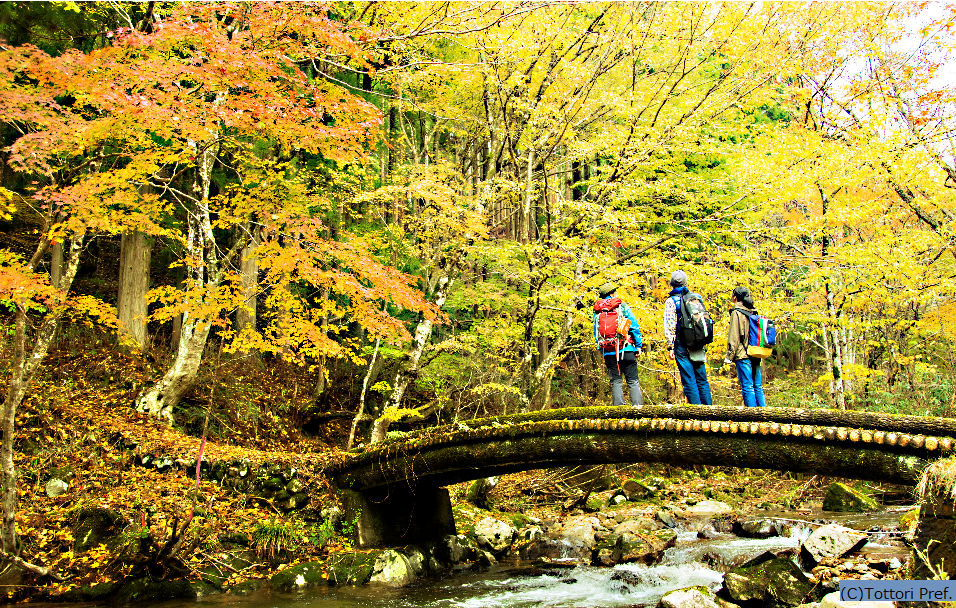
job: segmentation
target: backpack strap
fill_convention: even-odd
[[[747,319],[747,324],[748,332],[749,334],[749,326],[750,318],[756,314],[756,311],[751,312],[751,311],[741,308],[736,308],[736,307],[731,310],[731,312],[738,312],[744,315]],[[745,347],[747,346],[745,336],[741,334],[740,338]]]

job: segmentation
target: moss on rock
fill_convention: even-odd
[[[76,508],[71,514],[72,529],[75,540],[73,550],[77,553],[84,552],[102,543],[115,544],[114,540],[120,535],[128,522],[121,514],[106,508],[97,506]]]
[[[837,482],[833,482],[829,487],[825,496],[822,507],[824,511],[843,512],[861,512],[877,510],[879,506],[877,502],[868,496],[857,490],[844,484]]]
[[[328,567],[328,580],[329,584],[346,585],[361,585],[366,583],[370,580],[379,551],[365,552],[355,552],[337,553],[330,556],[326,563]]]
[[[327,579],[325,573],[324,563],[318,562],[307,562],[283,570],[272,576],[270,583],[273,588],[279,591],[287,592],[305,588],[319,586],[327,584]]]

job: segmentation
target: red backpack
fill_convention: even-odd
[[[598,345],[604,353],[619,351],[624,345],[635,343],[629,333],[630,321],[621,313],[620,308],[622,301],[620,297],[616,296],[600,300],[594,304],[594,312],[598,314],[598,321],[597,325],[599,338]]]

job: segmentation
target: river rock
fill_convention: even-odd
[[[829,486],[822,505],[823,511],[846,512],[860,512],[871,511],[879,509],[878,503],[868,496],[850,487],[838,482],[834,482]]]
[[[663,596],[658,605],[658,608],[720,608],[715,594],[708,588],[704,586],[694,587],[674,590],[667,593]]]
[[[584,560],[590,558],[592,550],[577,546],[565,539],[542,538],[537,540],[519,544],[517,552],[520,558],[528,561],[568,559]]]
[[[626,496],[622,493],[619,494],[615,493],[608,499],[607,506],[617,506],[626,503],[628,500]]]
[[[479,567],[488,568],[494,567],[499,563],[492,553],[488,551],[480,550],[476,561]]]
[[[594,548],[596,541],[595,533],[600,530],[605,530],[597,518],[593,516],[571,517],[554,527],[548,533],[550,537],[568,541],[574,547],[579,548],[588,553]]]
[[[835,524],[828,524],[817,529],[801,544],[801,556],[807,568],[813,568],[822,560],[829,557],[840,557],[860,548],[868,541],[866,535],[851,529]]]
[[[780,535],[778,529],[774,521],[769,519],[753,519],[734,523],[733,532],[739,536],[751,538],[767,538]]]
[[[622,490],[624,494],[629,501],[638,501],[655,496],[656,492],[655,488],[635,479],[629,479],[622,485]]]
[[[474,559],[478,551],[477,543],[472,539],[464,535],[446,535],[437,544],[434,551],[438,559],[449,564],[458,564],[468,560]]]
[[[414,574],[417,578],[425,575],[426,571],[426,558],[423,552],[415,546],[408,546],[403,549],[402,552],[408,560]]]
[[[685,517],[703,517],[701,516],[713,517],[727,515],[733,513],[733,509],[727,504],[721,501],[705,500],[683,510],[682,515]]]
[[[652,520],[641,518],[642,519],[631,520],[623,522],[615,526],[612,531],[616,534],[639,534],[644,532],[660,530],[663,526],[659,523]]]
[[[500,555],[509,550],[517,535],[517,529],[509,523],[503,522],[491,517],[485,517],[475,525],[474,532],[478,546],[486,548],[495,554]]]
[[[672,547],[676,544],[677,534],[671,530],[657,530],[635,535],[626,533],[621,535],[620,540],[622,551],[620,562],[625,563],[638,562],[646,564],[656,563],[662,556],[665,549]]]
[[[661,511],[656,512],[656,518],[669,528],[675,528],[677,525],[675,518],[673,514],[667,511]]]
[[[892,601],[861,601],[857,602],[849,601],[844,602],[840,600],[840,593],[837,591],[824,596],[819,604],[819,608],[894,608],[896,604]]]
[[[45,490],[48,497],[54,498],[64,494],[68,491],[69,485],[66,481],[55,478],[48,481],[45,486]]]
[[[414,582],[417,578],[407,557],[394,550],[390,549],[380,554],[376,559],[371,577],[369,582],[390,587],[402,587]]]
[[[740,567],[727,572],[724,577],[724,587],[734,602],[758,602],[766,606],[796,606],[804,602],[813,591],[814,584],[791,559],[777,557],[766,553]]]
[[[532,525],[519,530],[516,541],[525,542],[535,541],[544,537],[544,532],[540,526],[536,525]]]

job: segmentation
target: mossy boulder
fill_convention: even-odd
[[[89,585],[75,588],[68,591],[62,595],[50,599],[50,601],[85,602],[86,601],[101,601],[110,598],[113,593],[120,587],[119,583],[110,581],[90,586]]]
[[[104,543],[112,547],[118,544],[120,535],[129,522],[120,514],[104,507],[96,507],[83,507],[75,509],[71,514],[72,531],[75,540],[73,548],[74,552],[81,553]]]
[[[184,579],[166,580],[155,581],[147,578],[128,580],[110,597],[114,603],[127,604],[147,602],[157,602],[163,600],[193,598],[197,595],[190,581]]]
[[[470,503],[480,508],[488,508],[489,504],[489,494],[496,486],[499,480],[495,477],[489,477],[476,480],[470,485],[466,493],[465,500]]]
[[[770,607],[783,607],[796,606],[808,601],[814,589],[814,584],[791,559],[784,557],[777,557],[772,554],[766,553],[757,558],[726,573],[724,577],[724,587],[732,600],[739,603],[751,602]]]
[[[375,563],[381,551],[361,552],[351,552],[335,553],[330,556],[326,563],[328,571],[328,583],[338,585],[363,585],[369,581],[373,573]]]
[[[878,503],[870,497],[855,489],[839,482],[834,482],[829,487],[825,496],[822,507],[824,511],[845,512],[862,512],[871,511],[879,509]]]
[[[634,479],[629,479],[622,485],[622,491],[629,501],[638,501],[648,499],[654,497],[657,492],[656,488],[644,482]]]
[[[229,587],[229,593],[233,595],[242,596],[250,595],[264,586],[269,582],[265,579],[251,579],[236,584]]]
[[[663,529],[639,534],[621,533],[620,546],[622,550],[620,562],[638,562],[650,565],[656,563],[662,556],[665,549],[672,547],[676,544],[677,535],[673,530]]]
[[[327,584],[324,564],[320,562],[307,562],[283,570],[272,576],[270,583],[273,589],[286,592],[312,587],[321,586]]]

